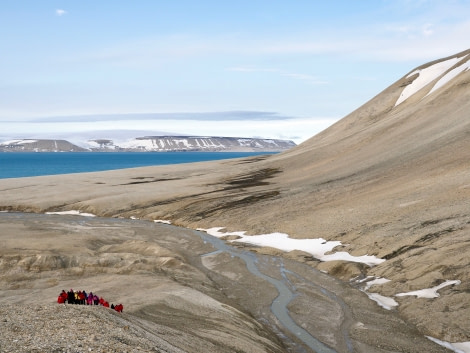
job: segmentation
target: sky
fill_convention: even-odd
[[[419,65],[468,49],[470,0],[293,0],[243,0],[231,1],[209,0],[70,1],[64,0],[2,0],[0,6],[0,139],[53,136],[72,131],[146,130],[195,135],[212,135],[290,139],[300,143],[347,115]]]

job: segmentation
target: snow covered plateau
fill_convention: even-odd
[[[106,138],[98,138],[81,141],[73,141],[73,143],[66,140],[36,139],[17,139],[0,142],[0,151],[7,152],[7,151],[16,152],[76,152],[80,151],[111,152],[176,152],[180,151],[219,152],[255,152],[259,151],[272,152],[280,152],[291,148],[296,145],[293,141],[287,140],[256,138],[218,137],[196,136],[146,136],[140,137],[120,139]]]

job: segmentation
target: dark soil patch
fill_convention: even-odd
[[[408,251],[414,249],[422,247],[418,245],[406,245],[408,246],[403,246],[392,252],[382,257],[387,260],[388,260],[398,256]]]
[[[225,211],[237,208],[248,206],[263,200],[271,199],[278,196],[281,193],[277,190],[273,190],[273,191],[257,193],[248,196],[240,199],[227,201],[222,203],[217,207],[213,207],[209,209],[204,210],[195,214],[198,217],[208,217],[213,215],[221,211]]]
[[[147,177],[140,177],[138,178],[132,178],[135,179],[139,179],[139,181],[135,181],[127,183],[121,184],[119,185],[129,185],[142,184],[159,182],[166,181],[179,180],[182,178],[165,178],[149,180],[142,180]]]
[[[427,234],[416,241],[418,243],[423,243],[437,238],[444,234],[451,233],[455,231],[459,230],[462,228],[448,227],[450,228],[443,229],[443,230]]]
[[[230,190],[240,188],[252,187],[257,186],[269,185],[270,183],[265,180],[272,178],[277,174],[282,171],[278,168],[266,168],[250,173],[237,176],[231,179],[226,180],[224,183],[230,185],[224,188],[224,190]]]

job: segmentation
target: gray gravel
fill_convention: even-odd
[[[183,351],[169,344],[145,328],[140,326],[137,319],[128,315],[115,312],[111,309],[99,306],[89,306],[49,304],[32,307],[21,305],[4,305],[0,307],[0,352],[4,353],[11,352],[17,353],[26,352],[146,352],[171,352],[178,353]]]

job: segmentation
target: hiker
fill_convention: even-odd
[[[67,302],[70,304],[75,304],[75,295],[73,289],[69,289],[71,290],[67,293]]]
[[[65,304],[66,301],[68,297],[67,292],[66,294],[65,290],[62,290],[62,291],[59,295],[57,300],[59,304]]]
[[[70,304],[87,305],[100,305],[117,311],[118,312],[123,312],[123,305],[121,304],[115,305],[111,304],[102,297],[98,297],[97,295],[90,291],[88,295],[85,290],[74,291],[73,289],[69,289],[71,290],[67,292],[63,289],[57,298],[57,302],[60,304],[65,304],[66,302]]]
[[[78,302],[80,305],[84,305],[85,303],[85,296],[83,292],[84,291],[79,291],[78,294]]]
[[[87,300],[87,305],[93,305],[93,294],[91,291],[88,295]]]

